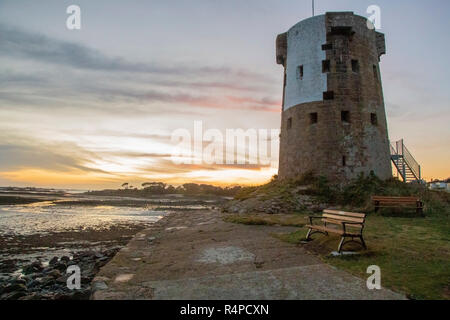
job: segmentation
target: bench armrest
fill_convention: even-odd
[[[316,219],[322,219],[322,216],[309,216],[308,218],[310,222],[311,225],[313,225],[313,220]]]
[[[351,224],[364,225],[364,223],[362,222],[348,222],[344,221],[346,222],[342,222],[342,224]]]
[[[362,226],[361,230],[361,234],[364,226],[364,222],[341,222],[343,228],[344,234],[346,231],[346,225],[358,225]]]

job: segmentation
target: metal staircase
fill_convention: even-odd
[[[395,166],[397,172],[397,176],[400,176],[404,183],[415,182],[422,183],[421,174],[421,167],[414,158],[404,144],[403,139],[395,142],[395,148],[391,142],[390,146],[391,154],[391,159]]]

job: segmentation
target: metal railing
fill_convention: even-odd
[[[395,142],[395,147],[390,143],[390,148],[391,156],[398,156],[395,158],[403,158],[403,164],[402,168],[396,168],[400,170],[403,178],[406,182],[406,171],[405,164],[409,168],[414,175],[416,179],[421,180],[421,167],[404,144],[403,139]],[[394,164],[397,166],[397,163]]]
[[[403,145],[403,156],[404,160],[408,165],[418,180],[422,179],[421,178],[421,170],[420,166],[414,158],[406,147],[406,146]]]

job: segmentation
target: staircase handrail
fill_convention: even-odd
[[[403,157],[405,161],[413,172],[417,179],[421,179],[420,174],[420,166],[405,145],[403,143]]]

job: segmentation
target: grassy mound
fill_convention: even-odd
[[[279,180],[276,176],[267,184],[260,186],[242,188],[242,190],[235,195],[235,200],[242,202],[249,200],[256,199],[260,201],[266,201],[272,199],[280,199],[287,206],[293,203],[298,203],[298,199],[302,196],[309,196],[317,203],[324,203],[330,206],[340,207],[344,209],[355,210],[366,212],[372,211],[373,207],[371,201],[371,196],[375,195],[396,196],[418,196],[424,201],[426,214],[438,213],[449,210],[450,202],[450,194],[443,192],[439,192],[428,190],[425,186],[417,184],[406,184],[396,179],[392,179],[385,181],[378,178],[372,174],[368,176],[360,175],[358,178],[343,186],[332,184],[323,177],[314,176],[311,172],[302,176],[288,180]]]

